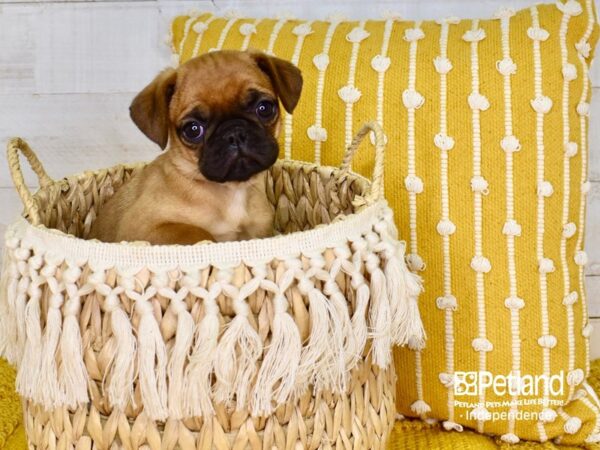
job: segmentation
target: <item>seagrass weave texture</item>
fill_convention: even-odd
[[[25,205],[26,215],[8,229],[0,292],[0,353],[18,367],[16,387],[23,400],[26,430],[31,448],[124,449],[335,448],[383,448],[395,419],[395,379],[391,351],[392,344],[422,345],[424,337],[416,304],[421,282],[404,265],[402,243],[398,242],[391,212],[382,197],[383,135],[378,125],[363,128],[349,149],[339,170],[289,161],[276,163],[268,175],[267,194],[276,211],[275,227],[282,235],[269,239],[224,243],[203,243],[193,246],[152,246],[142,243],[108,244],[84,239],[103,203],[141,166],[119,166],[52,182],[27,144],[18,138],[10,142],[8,157],[15,183]],[[347,170],[360,141],[372,130],[377,149],[373,183]],[[41,188],[34,196],[24,187],[18,153],[24,153],[40,178]]]

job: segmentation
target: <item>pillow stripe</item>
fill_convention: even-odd
[[[407,110],[407,161],[408,175],[405,181],[405,186],[409,193],[409,203],[410,253],[406,259],[411,270],[420,271],[424,269],[424,264],[418,254],[417,225],[417,195],[423,191],[423,182],[416,174],[415,135],[415,115],[416,107],[422,104],[412,104],[408,102],[409,94],[421,95],[415,91],[416,80],[417,40],[412,40],[409,45],[408,68],[408,87],[403,93],[403,103]],[[432,409],[424,400],[423,389],[423,380],[421,350],[417,348],[415,352],[415,378],[417,399],[411,406],[411,410],[416,414],[422,417]],[[420,22],[416,22],[413,29],[420,29]]]
[[[514,166],[513,153],[520,150],[520,144],[518,140],[513,134],[512,109],[512,94],[511,77],[516,71],[516,66],[511,58],[509,37],[510,27],[510,20],[514,13],[506,9],[497,13],[500,20],[502,55],[503,59],[497,62],[497,68],[503,77],[504,107],[504,121],[505,135],[500,144],[505,153],[506,221],[502,230],[506,237],[506,244],[508,260],[509,293],[504,305],[510,310],[512,350],[512,373],[520,373],[521,360],[520,355],[520,333],[519,310],[522,306],[522,301],[518,295],[518,291],[515,256],[515,237],[521,234],[520,227],[515,219],[513,170]],[[519,438],[515,433],[515,419],[518,409],[517,403],[518,395],[514,392],[511,396],[511,405],[508,418],[507,432],[501,436],[502,440],[509,443],[519,442]]]
[[[452,288],[452,277],[450,251],[450,236],[454,231],[454,225],[450,220],[448,184],[448,154],[453,146],[453,139],[447,135],[447,70],[451,64],[447,57],[447,46],[450,22],[443,19],[440,23],[439,51],[441,55],[433,62],[439,75],[439,94],[440,116],[439,132],[434,138],[434,143],[439,154],[440,167],[441,205],[441,218],[437,225],[438,234],[442,235],[443,281],[443,291],[441,301],[445,298],[455,299]],[[452,429],[456,427],[454,405],[454,384],[451,380],[454,376],[454,344],[455,340],[454,329],[453,308],[446,308],[441,311],[444,315],[445,333],[446,373],[439,373],[440,381],[447,389],[448,420],[443,424],[446,429]]]
[[[570,157],[575,155],[571,153],[577,144],[571,141],[571,133],[569,119],[569,83],[576,75],[573,65],[568,62],[566,37],[571,16],[569,9],[564,5],[562,19],[560,27],[559,36],[563,78],[562,105],[563,145],[564,154],[563,159],[563,189],[562,220],[563,231],[568,224],[569,217],[570,187]],[[570,271],[567,262],[567,238],[564,231],[562,232],[560,244],[560,255],[563,278],[564,294],[563,305],[565,306],[567,321],[568,365],[569,375],[574,369],[574,337],[573,330],[574,326],[570,287]],[[574,393],[574,386],[569,382],[569,392],[568,396],[569,402]]]
[[[275,43],[283,26],[286,24],[287,20],[286,18],[281,18],[276,22],[270,35],[268,45],[265,51],[268,55],[269,54],[273,55],[274,47]]]
[[[312,29],[311,28],[312,22],[310,21],[296,26],[292,31],[297,36],[293,54],[290,61],[297,66],[300,58],[304,41],[306,36],[312,33]],[[291,159],[292,155],[292,144],[293,122],[293,116],[286,113],[284,119],[284,157],[287,159]]]
[[[536,112],[536,135],[537,157],[536,168],[537,202],[537,228],[536,251],[538,262],[538,267],[540,290],[541,337],[537,341],[542,344],[543,362],[543,375],[550,377],[550,346],[545,344],[557,339],[550,335],[548,312],[547,270],[555,270],[551,260],[544,260],[545,198],[549,192],[544,190],[541,186],[546,186],[544,166],[545,162],[544,145],[544,115],[552,108],[551,100],[544,105],[538,106]],[[533,43],[534,69],[534,100],[548,98],[543,96],[542,85],[543,70],[541,60],[540,42],[545,35],[540,27],[537,7],[533,6],[530,9],[532,27],[527,32]],[[549,408],[549,392],[545,389],[542,396],[543,416],[548,420],[556,415]],[[547,441],[547,436],[544,426],[544,420],[540,420],[537,425],[540,441]]]
[[[471,66],[472,92],[469,97],[472,115],[473,176],[471,183],[473,194],[474,210],[474,249],[475,257],[471,264],[472,268],[476,270],[476,285],[478,328],[478,336],[482,339],[487,339],[486,330],[486,318],[484,274],[489,271],[489,260],[483,258],[483,231],[482,227],[483,213],[483,201],[482,197],[487,191],[487,181],[482,177],[481,164],[481,135],[480,112],[486,109],[486,100],[480,93],[478,50],[479,37],[483,36],[479,27],[479,20],[475,19],[472,23],[471,30],[463,35],[463,39],[470,43],[471,59]],[[477,428],[481,434],[484,430],[484,422],[489,419],[489,411],[485,406],[486,388],[480,390],[479,399],[479,404],[476,410]],[[479,371],[486,372],[487,351],[483,347],[479,352]]]
[[[326,71],[329,65],[329,52],[333,35],[339,23],[337,20],[329,24],[325,36],[322,51],[313,58],[313,63],[318,70],[318,74],[315,104],[315,121],[313,126],[309,128],[307,132],[310,139],[314,141],[314,160],[316,164],[321,164],[321,142],[327,140],[327,131],[323,126],[323,99]]]
[[[213,22],[218,16],[210,16],[206,21],[202,22],[203,26],[199,27],[199,31],[197,31],[197,36],[194,42],[194,46],[192,52],[192,56],[199,56],[200,46],[202,42],[202,39],[211,22]],[[184,38],[182,42],[183,45],[186,41]],[[196,22],[199,23],[201,22]]]
[[[580,125],[580,138],[581,170],[579,216],[578,235],[576,245],[576,255],[583,254],[583,246],[585,222],[585,214],[586,196],[584,191],[587,180],[587,160],[588,156],[587,139],[587,123],[589,108],[589,94],[590,82],[588,65],[584,56],[581,51],[577,51],[577,55],[581,65],[581,72],[584,78],[581,97],[577,109],[579,115]],[[581,298],[582,308],[582,328],[581,333],[585,338],[589,323],[587,307],[587,301],[585,289],[585,276],[583,264],[577,264],[577,258],[575,261],[578,267],[579,290]],[[593,30],[594,24],[594,15],[592,9],[592,0],[586,0],[586,8],[588,21],[586,30],[582,38],[579,42],[583,48],[587,45]],[[584,339],[585,341],[585,376],[588,377],[590,369],[589,339]]]

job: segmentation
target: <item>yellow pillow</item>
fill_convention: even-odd
[[[410,22],[397,20],[346,22],[334,18],[330,22],[222,17],[206,14],[177,17],[172,24],[173,47],[182,62],[211,49],[260,49],[292,61],[301,68],[305,82],[302,98],[293,116],[285,115],[280,139],[282,156],[337,166],[358,125],[375,117],[387,132],[386,191],[402,237],[407,240],[408,263],[423,276],[425,291],[419,304],[429,338],[425,349],[397,349],[396,364],[399,376],[397,406],[403,415],[442,420],[445,429],[462,430],[463,426],[499,436],[506,442],[553,439],[568,444],[600,441],[600,403],[587,385],[590,326],[587,315],[583,270],[587,257],[583,251],[585,194],[589,188],[587,177],[587,135],[590,88],[587,72],[598,34],[592,1],[569,1],[535,6],[516,13],[504,8],[493,20],[446,20],[435,22]],[[363,151],[353,166],[358,173],[370,174],[373,156]]]

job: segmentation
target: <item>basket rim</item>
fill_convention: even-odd
[[[110,243],[84,239],[41,225],[34,225],[21,215],[17,219],[7,230],[5,239],[18,238],[29,242],[32,248],[62,256],[77,261],[87,261],[95,265],[123,267],[139,267],[144,266],[161,268],[206,267],[210,265],[222,268],[236,267],[243,263],[249,266],[263,264],[275,259],[280,260],[297,257],[301,254],[309,256],[356,238],[370,230],[389,208],[386,200],[378,200],[363,207],[357,212],[342,216],[328,224],[319,225],[313,229],[265,238],[223,242],[202,242],[190,245],[158,245],[130,242]],[[65,177],[40,190],[67,183],[69,179],[81,179],[116,168],[139,168],[147,163],[119,164],[108,168],[84,172]],[[338,172],[340,168],[299,161],[279,159],[277,165],[299,165],[332,173]],[[347,175],[371,183],[367,178],[350,171]]]

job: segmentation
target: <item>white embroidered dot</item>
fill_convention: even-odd
[[[344,102],[349,103],[355,103],[360,99],[361,95],[361,91],[354,86],[350,85],[346,85],[338,90],[338,95]]]
[[[481,351],[485,352],[489,352],[493,350],[493,346],[492,344],[488,339],[479,337],[472,340],[472,346],[475,351],[481,352]]]
[[[318,70],[322,71],[326,70],[329,64],[330,60],[328,55],[324,53],[316,54],[313,58],[313,63]]]
[[[579,102],[576,109],[577,113],[581,116],[587,116],[589,115],[590,105],[588,102]]]
[[[408,42],[412,42],[417,41],[424,38],[424,33],[422,29],[420,28],[410,28],[405,30],[404,39],[404,40]]]
[[[404,181],[405,187],[407,191],[412,192],[418,194],[422,192],[423,192],[423,182],[421,178],[417,176],[413,175],[410,175],[406,177]]]
[[[486,421],[491,420],[492,416],[489,410],[483,406],[481,405],[474,408],[473,408],[469,414],[469,416],[479,421]]]
[[[567,374],[567,384],[570,386],[574,386],[578,385],[582,383],[584,379],[584,373],[582,369],[578,368],[571,371]]]
[[[455,296],[448,294],[447,295],[441,296],[436,299],[436,305],[439,309],[444,310],[449,309],[453,311],[456,311],[457,307],[457,300]]]
[[[590,337],[592,333],[594,328],[592,324],[590,323],[589,323],[584,327],[583,328],[581,333],[583,337],[588,338]]]
[[[312,33],[313,33],[313,31],[309,23],[303,23],[298,25],[292,30],[292,33],[299,37],[302,36],[306,36]]]
[[[480,176],[474,176],[471,180],[471,188],[473,192],[477,192],[486,193],[488,189],[488,183],[486,179]]]
[[[351,30],[351,32],[346,35],[346,40],[353,43],[358,43],[370,36],[370,33],[368,32],[363,28],[359,27],[355,27],[355,28]]]
[[[511,220],[506,221],[503,227],[502,231],[504,235],[509,236],[520,236],[522,231],[521,225],[516,222],[516,221],[511,219]]]
[[[556,5],[558,9],[566,15],[575,16],[581,14],[582,8],[578,1],[574,0],[568,0],[564,3],[559,2],[561,1],[557,1]]]
[[[311,125],[307,130],[307,134],[309,138],[313,141],[323,142],[327,140],[327,131],[325,128],[317,126],[318,125]]]
[[[538,263],[539,272],[542,273],[550,273],[555,271],[555,268],[553,260],[549,258],[541,258]]]
[[[506,433],[501,436],[501,440],[503,441],[511,444],[515,444],[519,442],[520,440],[518,436],[517,436],[513,433]]]
[[[568,306],[572,305],[576,303],[579,297],[577,292],[576,291],[572,291],[564,297],[562,302],[564,306]]]
[[[486,37],[486,32],[482,29],[480,28],[476,30],[469,30],[463,34],[462,39],[468,42],[478,42],[482,40]]]
[[[403,104],[404,104],[406,108],[410,108],[417,109],[423,105],[425,100],[423,96],[418,92],[414,90],[405,90],[402,95]]]
[[[510,309],[511,310],[518,310],[522,309],[525,305],[524,300],[521,298],[515,296],[511,296],[511,297],[506,298],[504,303],[506,308]]]
[[[431,408],[425,401],[421,400],[417,400],[411,404],[411,409],[415,414],[420,415],[425,414],[431,411]]]
[[[586,252],[582,250],[575,252],[574,260],[577,266],[585,266],[588,262],[588,256]]]
[[[565,433],[569,434],[573,434],[577,433],[580,429],[582,425],[582,422],[580,418],[576,417],[571,417],[565,422],[564,427],[564,429]]]
[[[538,27],[530,27],[527,32],[528,36],[530,39],[540,41],[544,41],[548,39],[549,35],[548,31],[542,28]]]
[[[441,74],[446,74],[452,70],[453,66],[451,62],[448,58],[447,58],[439,56],[435,57],[433,61],[436,71]]]
[[[413,271],[420,271],[424,270],[425,266],[425,265],[420,255],[412,253],[412,254],[407,255],[406,260],[407,258],[407,266],[408,264],[410,270]]]
[[[239,30],[242,35],[247,36],[254,34],[257,32],[256,26],[254,24],[250,23],[245,23],[241,25],[240,24]]]
[[[579,42],[575,44],[576,49],[580,55],[581,54],[584,58],[588,58],[590,54],[591,48],[591,47],[588,41],[580,40]]]
[[[207,30],[208,26],[205,22],[198,22],[194,24],[192,28],[195,33],[200,34]]]
[[[589,192],[591,188],[591,184],[589,181],[585,181],[587,182],[582,183],[581,188],[581,192],[584,194],[590,193]]]
[[[520,142],[515,136],[511,135],[509,136],[505,136],[501,141],[501,145],[502,149],[506,152],[516,152],[520,150],[521,146]]]
[[[451,388],[454,384],[454,375],[449,373],[444,372],[440,372],[438,375],[439,381],[447,388]]]
[[[531,105],[534,110],[539,113],[545,114],[549,112],[552,107],[553,103],[549,97],[545,96],[538,96],[531,101]]]
[[[544,423],[551,423],[555,421],[557,417],[557,413],[553,409],[547,408],[545,408],[540,412],[539,417],[540,421]]]
[[[476,271],[477,272],[484,273],[488,273],[491,269],[491,264],[488,258],[481,256],[477,256],[473,257],[470,264],[472,269]]]
[[[557,338],[553,335],[543,335],[538,338],[538,345],[544,348],[546,348],[550,349],[555,347],[557,343]]]
[[[553,194],[554,190],[552,184],[548,181],[543,181],[538,184],[537,190],[537,194],[544,197],[549,197]]]
[[[577,71],[576,67],[572,64],[571,63],[567,63],[563,65],[562,70],[562,74],[565,80],[570,81],[571,81],[577,78]]]
[[[503,59],[496,62],[496,67],[498,71],[501,74],[506,76],[507,75],[512,75],[516,73],[517,67],[516,65],[511,58],[508,57]]]
[[[569,222],[563,226],[563,236],[568,239],[574,236],[576,232],[577,228],[576,224],[572,222]]]
[[[579,147],[576,142],[567,142],[565,145],[565,156],[571,158],[576,155],[579,148]]]
[[[371,62],[371,66],[375,71],[379,73],[383,73],[387,71],[391,63],[391,59],[388,57],[381,55],[377,55],[372,58]]]
[[[443,422],[442,423],[443,428],[447,431],[453,431],[462,432],[463,430],[463,426],[457,423],[452,421],[447,420]]]
[[[436,227],[438,233],[443,236],[448,236],[454,234],[456,230],[456,226],[451,220],[445,219],[447,220],[443,220],[439,221]]]
[[[439,133],[434,136],[434,142],[435,146],[439,148],[441,150],[446,151],[450,150],[454,147],[455,143],[454,139],[452,137]]]
[[[472,92],[468,97],[468,101],[469,105],[472,110],[477,110],[484,111],[489,109],[490,105],[489,101],[486,96],[476,92]]]
[[[497,19],[508,18],[509,18],[515,15],[515,10],[512,8],[504,6],[502,6],[495,12],[493,17]]]

